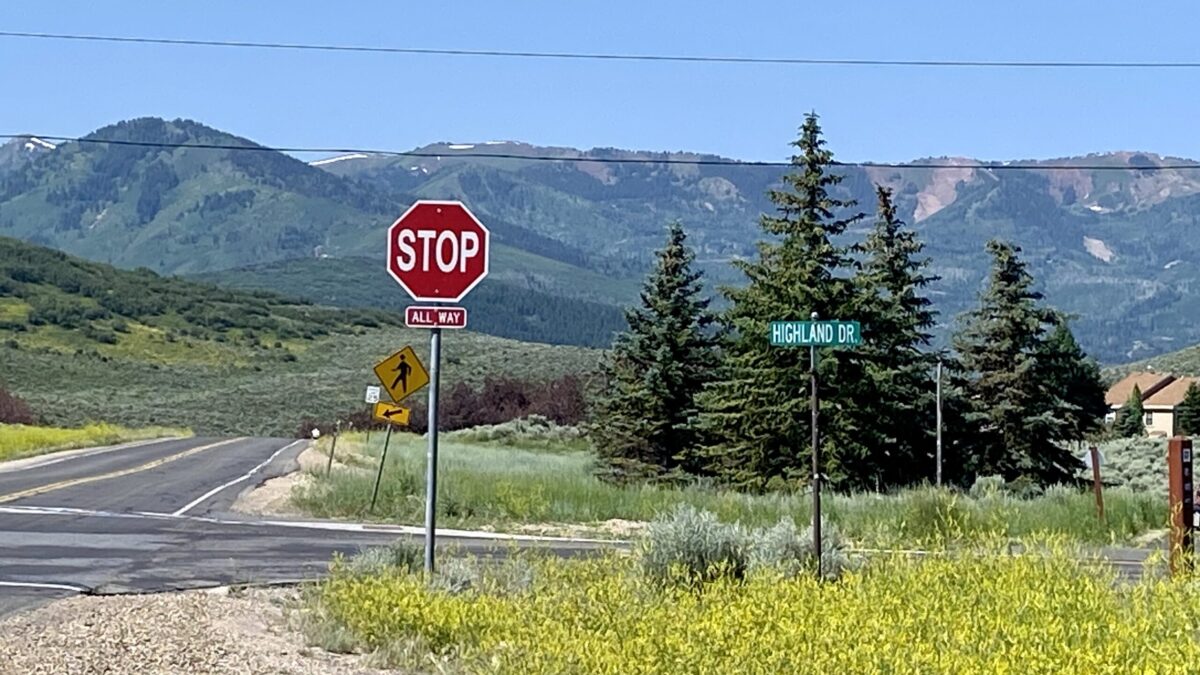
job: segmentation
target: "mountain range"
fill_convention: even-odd
[[[141,118],[98,129],[87,138],[128,143],[51,143],[29,136],[0,147],[0,233],[123,267],[142,267],[245,287],[279,290],[322,303],[392,307],[403,301],[379,263],[383,228],[416,198],[463,199],[494,233],[493,254],[489,330],[533,340],[602,344],[620,324],[619,306],[635,300],[639,281],[670,220],[683,222],[712,285],[739,282],[730,260],[754,254],[759,214],[773,210],[767,196],[787,168],[744,163],[699,153],[541,147],[518,142],[438,143],[415,149],[409,156],[354,154],[306,162],[192,121]],[[1115,152],[1069,158],[988,163],[968,158],[923,158],[905,166],[841,166],[840,195],[870,213],[876,183],[894,188],[901,215],[921,234],[939,281],[928,290],[941,313],[940,338],[952,327],[955,316],[972,305],[986,276],[985,240],[997,236],[1019,244],[1050,304],[1075,315],[1074,328],[1088,351],[1108,364],[1142,358],[1200,342],[1200,326],[1189,317],[1200,308],[1200,239],[1190,235],[1200,214],[1200,162],[1143,152]],[[567,316],[594,319],[587,329],[569,337],[555,333]],[[154,144],[235,146],[251,150],[160,147]],[[848,237],[859,238],[871,222],[868,215]]]

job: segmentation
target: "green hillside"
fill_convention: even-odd
[[[371,364],[407,343],[426,354],[427,332],[400,328],[397,314],[375,310],[330,309],[260,292],[234,291],[157,275],[149,270],[123,271],[10,239],[0,237],[0,383],[31,403],[37,413],[53,424],[75,424],[99,419],[131,425],[163,424],[189,426],[201,433],[291,434],[305,416],[324,418],[362,408],[363,387],[371,382]],[[445,337],[445,380],[450,384],[459,381],[478,382],[491,375],[540,379],[593,369],[599,353],[588,349],[529,344],[466,332],[454,332]]]
[[[560,288],[557,293],[537,290],[538,280],[517,278],[504,282],[502,273],[487,279],[460,304],[468,308],[470,329],[492,335],[527,341],[607,348],[614,333],[626,327],[623,314],[615,305],[576,298],[574,289]],[[268,290],[326,305],[361,308],[381,308],[400,313],[411,301],[408,296],[384,270],[379,259],[326,259],[293,260],[198,275],[198,279],[215,283],[227,288]],[[595,296],[612,300],[618,291],[615,287],[608,295],[598,290],[616,285],[598,275],[597,283],[585,285],[578,293],[586,296],[588,290],[597,291]],[[492,266],[504,268],[503,257]]]
[[[492,281],[541,294],[512,302],[515,311],[505,315],[499,297],[480,299],[497,310],[481,325],[497,334],[591,343],[600,333],[590,328],[568,339],[535,328],[545,315],[578,312],[557,305],[546,295],[620,306],[636,299],[637,283],[671,219],[683,222],[711,283],[741,283],[729,261],[754,252],[759,214],[772,210],[766,195],[785,171],[782,167],[744,164],[700,164],[715,157],[693,153],[658,153],[612,149],[547,148],[512,142],[475,146],[438,144],[419,149],[424,157],[356,156],[313,166],[277,152],[68,143],[53,147],[20,138],[0,149],[0,232],[126,268],[143,266],[162,273],[204,274],[234,269],[227,283],[245,287],[269,287],[328,302],[360,304],[358,258],[379,256],[384,227],[415,198],[463,199],[493,230]],[[942,315],[938,338],[943,340],[957,314],[973,304],[987,266],[982,243],[997,235],[1020,245],[1050,304],[1077,316],[1074,325],[1083,347],[1105,363],[1125,363],[1200,341],[1200,325],[1189,318],[1200,306],[1200,242],[1192,233],[1200,216],[1200,172],[1186,170],[1187,161],[1145,153],[1125,152],[1045,161],[1015,161],[1030,171],[1000,171],[963,158],[925,158],[917,168],[846,166],[837,197],[855,199],[870,212],[876,183],[895,189],[898,211],[924,235],[933,269],[944,278],[928,289]],[[91,137],[131,141],[252,146],[254,142],[191,122],[145,118],[100,128]],[[348,269],[320,275],[320,292],[253,276],[268,263],[321,258]],[[467,152],[501,153],[512,158],[470,157]],[[533,155],[584,161],[533,161]],[[525,301],[543,303],[543,312],[527,310]],[[1169,162],[1185,169],[1145,170]],[[1045,164],[1080,168],[1050,172]],[[605,160],[630,158],[639,163],[610,163]],[[204,277],[225,284],[221,275]]]

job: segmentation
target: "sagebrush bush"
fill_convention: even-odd
[[[422,545],[413,540],[401,539],[386,546],[366,548],[351,558],[344,567],[349,574],[372,575],[395,573],[413,573],[423,569],[424,551]]]
[[[652,522],[648,527],[640,544],[639,555],[643,572],[658,583],[705,583],[721,577],[742,579],[749,570],[763,570],[789,577],[805,572],[814,573],[816,561],[812,545],[813,534],[811,525],[800,529],[791,518],[785,517],[772,527],[749,529],[738,523],[723,523],[712,513],[684,505]],[[837,525],[823,519],[821,555],[823,577],[834,579],[840,577],[853,563],[845,552],[846,544]]]
[[[702,583],[726,576],[742,579],[748,566],[750,549],[750,536],[739,523],[721,523],[712,512],[698,510],[687,504],[678,507],[668,514],[650,523],[640,544],[640,559],[643,571],[650,578],[660,583],[683,581],[687,583]]]
[[[578,427],[561,425],[546,417],[535,414],[499,424],[475,427],[454,431],[447,434],[447,438],[463,442],[499,443],[505,444],[530,443],[541,444],[554,443],[564,445],[569,445],[582,440],[582,432]]]
[[[751,535],[749,569],[771,571],[786,577],[792,577],[802,573],[811,573],[815,571],[815,557],[813,553],[813,533],[811,524],[799,529],[791,518],[783,518],[775,526],[755,530]],[[836,580],[856,564],[845,551],[846,544],[839,528],[834,523],[822,518],[821,563],[822,577]]]

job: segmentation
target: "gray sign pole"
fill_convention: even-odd
[[[811,436],[813,511],[812,520],[813,548],[816,560],[816,574],[819,579],[822,575],[822,565],[821,506],[821,483],[819,449],[818,406],[817,349],[815,345],[810,345],[811,415]],[[815,322],[818,318],[818,312],[813,312],[810,317]]]
[[[392,429],[392,425],[388,424],[385,440],[376,478],[373,491],[369,512],[373,512],[376,504],[389,446]]]
[[[942,440],[942,361],[938,360],[936,370],[936,485],[941,488],[942,484],[943,447]]]
[[[430,369],[430,384],[428,404],[428,441],[425,529],[425,572],[432,576],[435,566],[435,537],[438,448],[438,401],[440,372],[441,328],[431,328]]]

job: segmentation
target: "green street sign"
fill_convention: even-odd
[[[856,346],[862,343],[861,327],[859,321],[775,321],[770,323],[770,338],[772,346],[787,347],[831,346]]]

